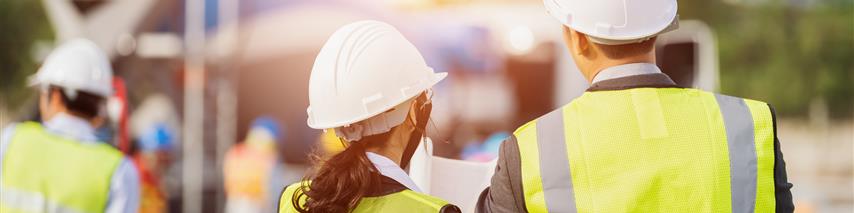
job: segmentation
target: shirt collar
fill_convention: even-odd
[[[47,131],[58,135],[78,141],[92,143],[97,141],[94,129],[88,121],[65,113],[58,113],[49,120],[43,122]]]
[[[390,159],[384,156],[371,152],[366,152],[367,157],[383,176],[389,177],[413,191],[422,192],[414,182],[404,170],[400,168],[400,166]]]
[[[657,74],[663,72],[655,64],[649,63],[633,63],[631,64],[627,64],[610,67],[600,71],[593,79],[592,84],[597,83],[601,81],[619,78],[631,76],[650,74]]]

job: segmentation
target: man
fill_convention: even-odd
[[[43,123],[28,122],[9,126],[0,133],[0,212],[137,212],[139,199],[139,181],[134,165],[116,149],[96,139],[94,126],[104,121],[104,101],[112,92],[112,73],[108,58],[95,44],[86,40],[78,39],[67,42],[50,54],[43,65],[31,80],[31,84],[40,89],[39,107]]]
[[[655,65],[654,43],[658,35],[676,28],[678,19],[676,0],[544,0],[548,12],[562,23],[567,46],[580,71],[592,85],[583,95],[570,103],[519,128],[501,148],[498,164],[490,186],[480,196],[477,208],[481,212],[772,212],[793,212],[790,185],[786,179],[785,167],[777,138],[773,110],[765,103],[679,87]]]

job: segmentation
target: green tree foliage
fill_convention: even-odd
[[[33,55],[33,43],[38,40],[47,41],[52,40],[52,31],[46,17],[45,12],[41,5],[41,1],[35,0],[1,0],[0,5],[0,105],[12,111],[24,104],[32,92],[26,88],[26,80],[28,76],[36,71],[38,67]]]
[[[850,118],[854,104],[854,0],[821,0],[816,2],[788,0],[774,0],[760,1],[741,0],[729,4],[722,1],[679,1],[682,19],[699,19],[705,21],[714,29],[718,40],[722,91],[729,94],[766,101],[773,105],[781,115],[805,116],[811,101],[821,99],[825,101],[833,118]]]

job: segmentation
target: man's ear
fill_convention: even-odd
[[[57,112],[61,112],[65,109],[63,104],[61,94],[61,90],[52,88],[50,88],[40,94],[39,108],[42,121],[45,121],[51,117]]]
[[[571,29],[565,26],[562,26],[563,32],[564,41],[572,54],[581,55],[586,55],[590,49],[590,45],[586,36],[579,32]]]
[[[570,29],[569,29],[577,53],[581,55],[588,55],[590,52],[591,45],[587,36],[577,31]]]
[[[62,100],[62,91],[59,89],[50,89],[48,92],[48,106],[55,105],[63,105],[59,103],[63,103],[64,104]]]
[[[39,98],[39,112],[42,117],[46,114],[49,107],[50,95],[51,93],[48,91],[40,91]]]

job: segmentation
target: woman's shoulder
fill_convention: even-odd
[[[424,198],[430,200],[427,202],[429,202],[433,203],[434,207],[438,207],[438,212],[443,213],[461,213],[461,209],[457,206],[448,202],[445,200],[441,198],[426,194],[408,190],[407,191],[414,193],[416,193]]]
[[[292,195],[296,190],[297,189],[304,185],[306,185],[310,182],[308,181],[300,181],[288,185],[281,189],[281,195]]]
[[[402,210],[406,209],[409,212],[429,212],[452,213],[457,213],[461,212],[460,208],[440,198],[430,195],[399,187],[391,187],[397,185],[385,183],[384,186],[385,190],[381,190],[383,193],[365,197],[361,200],[358,206],[353,212],[376,212],[386,210]],[[283,188],[279,200],[279,212],[296,212],[294,205],[295,201],[294,196],[300,188],[311,183],[307,181],[301,181],[289,185]],[[305,200],[305,196],[298,197],[300,205],[304,205]]]
[[[280,213],[285,212],[297,212],[294,205],[294,195],[299,188],[305,184],[309,183],[306,181],[301,181],[289,185],[283,188],[280,194],[279,203],[278,208]],[[305,197],[303,196],[298,198],[301,205],[305,203]]]
[[[411,212],[422,212],[426,213],[431,212],[445,212],[450,213],[461,212],[458,207],[440,198],[426,194],[407,189],[398,192],[376,197],[367,197],[362,200],[357,208],[354,212],[398,212],[402,211]]]

